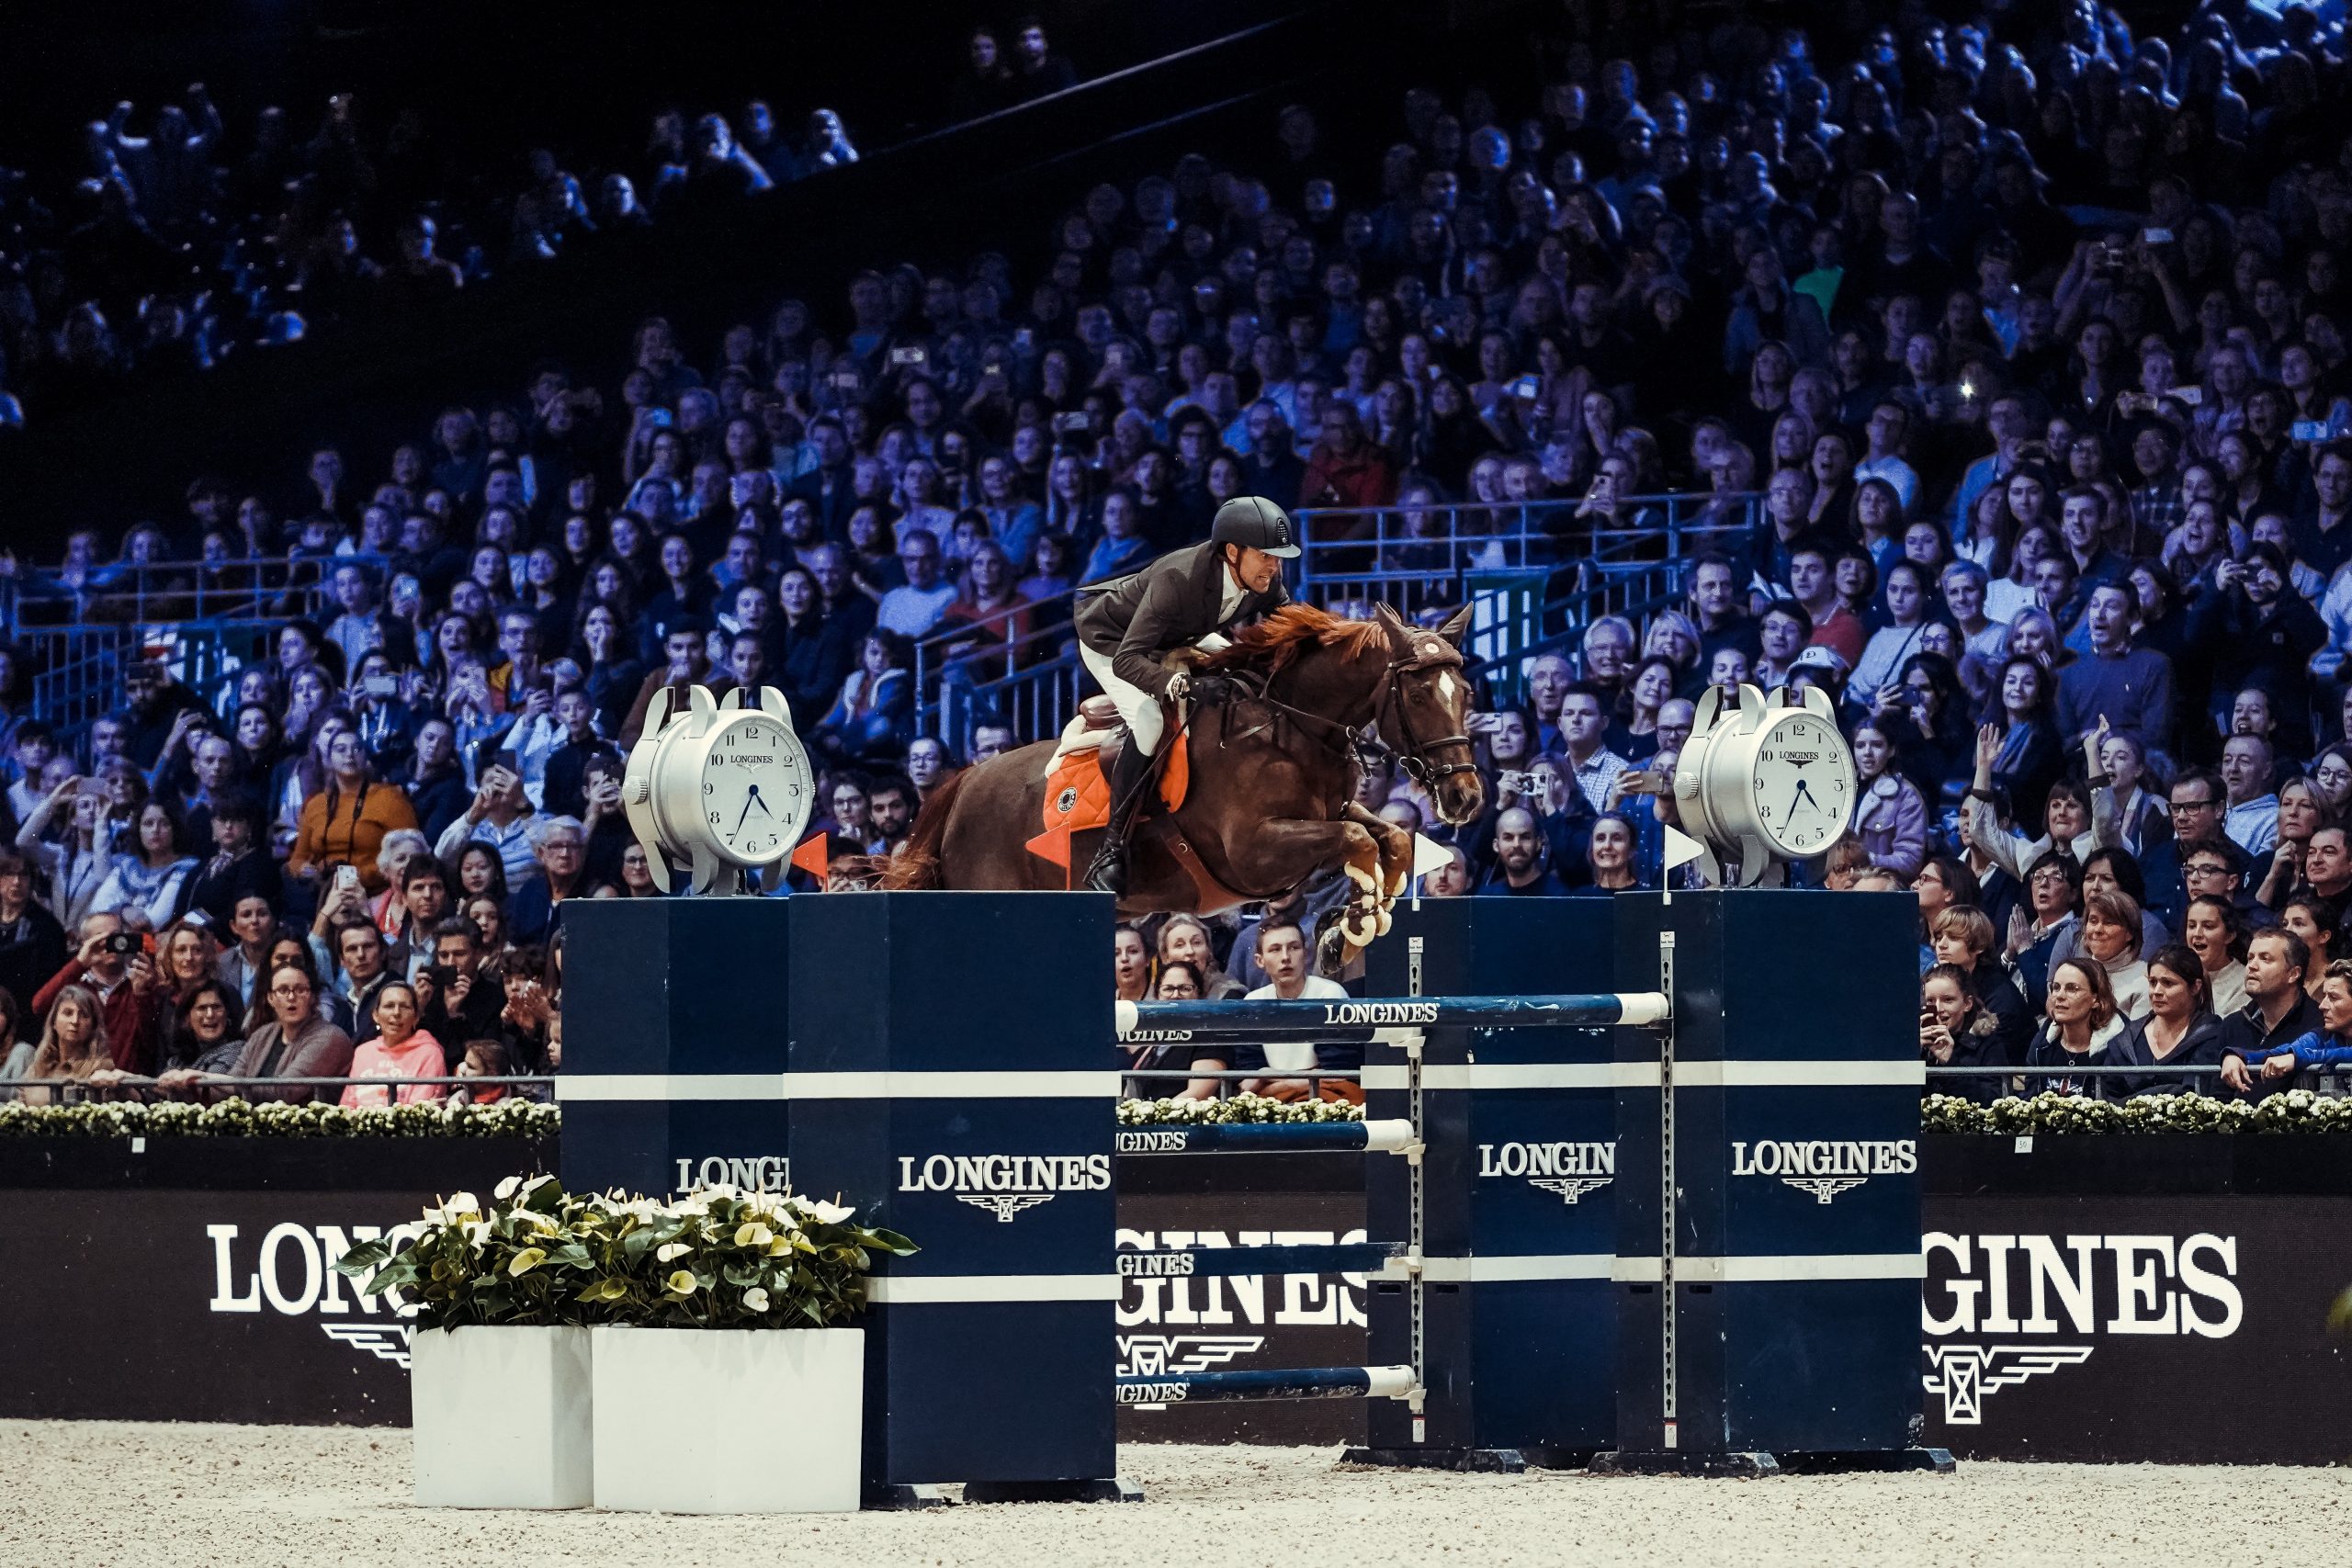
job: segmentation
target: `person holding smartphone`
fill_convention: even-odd
[[[479,784],[468,807],[443,832],[434,847],[436,857],[453,863],[469,841],[482,841],[498,852],[511,888],[537,874],[537,863],[530,842],[530,821],[533,810],[523,790],[520,770],[511,751],[494,752],[483,768]]]

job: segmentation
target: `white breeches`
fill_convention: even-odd
[[[1082,663],[1115,705],[1135,743],[1145,755],[1156,755],[1164,736],[1163,708],[1158,698],[1143,689],[1125,681],[1114,672],[1111,658],[1080,643],[1080,651]],[[1212,632],[1193,644],[1205,651],[1216,651],[1229,646],[1229,638]]]

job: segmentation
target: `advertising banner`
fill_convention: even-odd
[[[2178,1462],[2311,1463],[2352,1461],[2352,1341],[2328,1321],[2352,1278],[2352,1197],[2284,1191],[2274,1179],[2255,1193],[1928,1192],[1920,1371],[1928,1413],[1923,1440],[1970,1458]],[[332,1266],[352,1245],[414,1219],[424,1204],[463,1186],[486,1195],[499,1171],[537,1163],[529,1147],[451,1149],[447,1182],[356,1184],[368,1154],[351,1142],[314,1145],[309,1157],[335,1164],[337,1190],[307,1186],[287,1140],[266,1151],[270,1187],[241,1189],[227,1179],[239,1152],[224,1139],[206,1165],[209,1188],[78,1186],[51,1168],[39,1185],[0,1185],[0,1416],[399,1425],[407,1422],[408,1305],[362,1294]],[[1125,1264],[1115,1338],[1120,1374],[1359,1364],[1366,1358],[1366,1283],[1354,1275],[1173,1275]],[[1204,1161],[1122,1159],[1117,1244],[1123,1258],[1171,1248],[1321,1244],[1366,1240],[1359,1161],[1334,1161],[1330,1181],[1296,1179],[1297,1164],[1238,1155]],[[1122,1440],[1334,1443],[1363,1440],[1365,1405],[1352,1400],[1129,1407],[1119,1412]],[[411,1179],[418,1149],[410,1144],[384,1173]]]

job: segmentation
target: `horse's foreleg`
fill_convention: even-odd
[[[1342,910],[1338,928],[1345,948],[1341,962],[1355,957],[1388,923],[1382,904],[1384,884],[1381,846],[1373,832],[1359,821],[1277,818],[1258,823],[1229,846],[1235,863],[1251,867],[1254,880],[1295,886],[1335,863],[1342,868],[1356,886],[1357,895]]]
[[[1374,839],[1379,851],[1380,874],[1381,934],[1385,934],[1389,923],[1387,912],[1396,897],[1401,897],[1409,886],[1415,852],[1414,837],[1410,831],[1383,819],[1359,803],[1351,802],[1347,809],[1347,819],[1363,827]]]

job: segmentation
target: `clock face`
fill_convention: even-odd
[[[1778,851],[1794,859],[1823,853],[1848,827],[1853,813],[1856,784],[1850,753],[1832,721],[1809,712],[1797,711],[1777,715],[1753,753],[1752,777],[1747,781],[1755,818]]]
[[[748,864],[767,863],[784,856],[797,843],[808,819],[812,793],[805,758],[793,734],[775,718],[761,713],[732,719],[715,735],[700,763],[699,804],[702,829],[709,843],[728,859]]]

